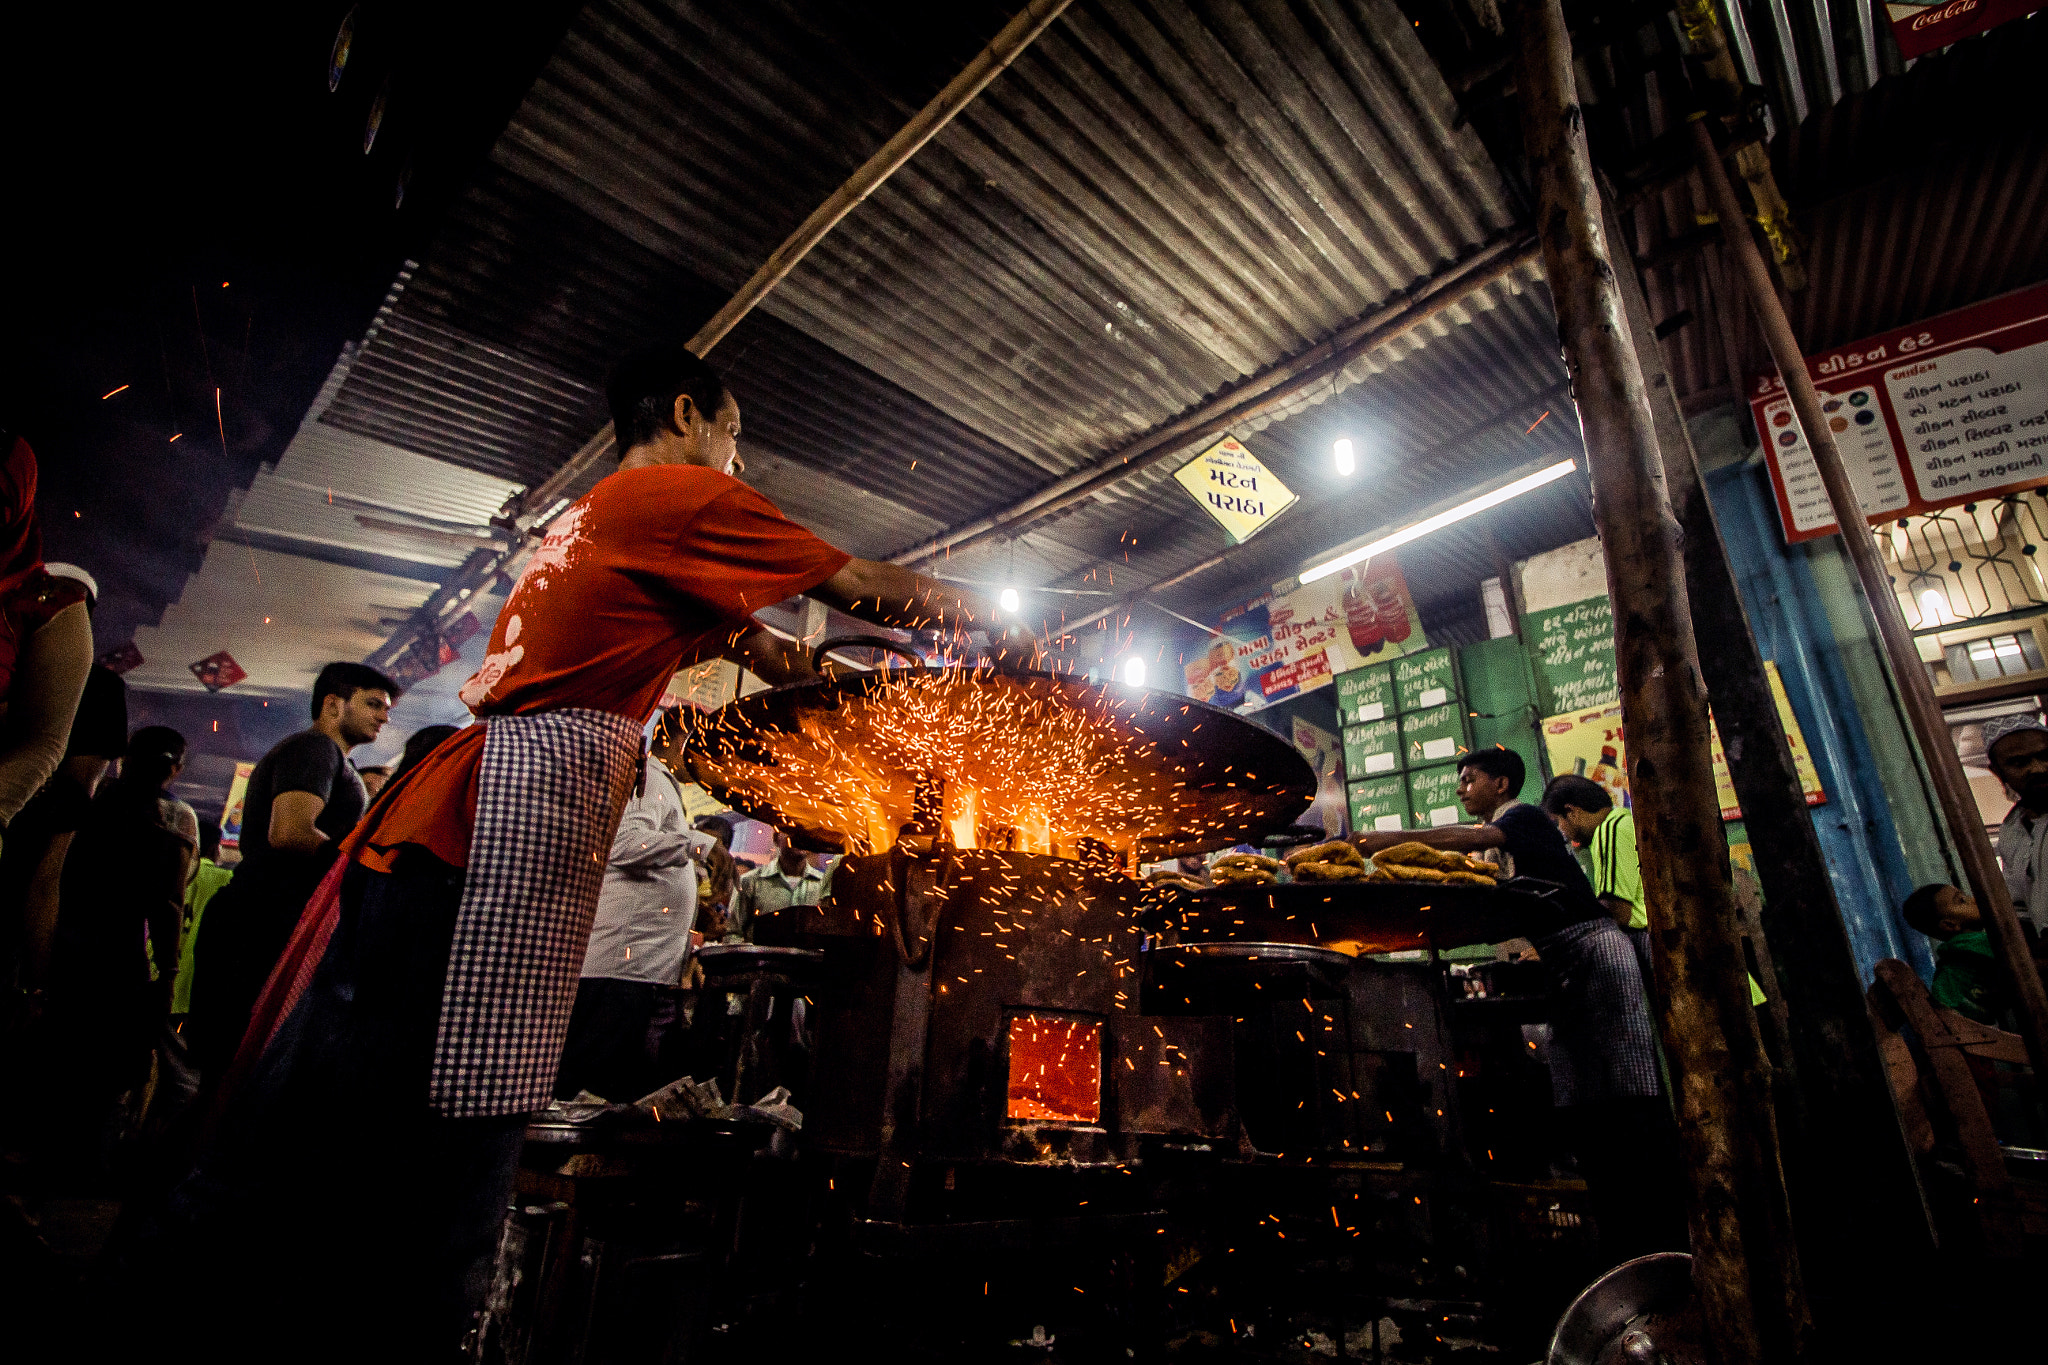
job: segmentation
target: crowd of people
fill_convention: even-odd
[[[684,728],[674,710],[645,725],[678,667],[720,656],[776,684],[815,676],[807,655],[752,621],[752,606],[805,594],[885,627],[966,630],[976,609],[945,584],[826,545],[735,479],[739,407],[715,372],[682,346],[658,346],[622,361],[608,386],[621,467],[551,524],[491,632],[484,664],[460,691],[478,724],[419,728],[395,766],[350,763],[387,725],[400,688],[372,667],[341,661],[320,671],[309,697],[309,725],[265,753],[248,781],[233,871],[221,862],[221,830],[171,793],[188,755],[185,736],[160,725],[129,731],[121,679],[92,663],[90,575],[41,560],[32,451],[13,440],[0,473],[0,911],[4,911],[11,1095],[39,1098],[4,1134],[92,1178],[128,1178],[145,1188],[121,1283],[153,1312],[172,1302],[225,1312],[256,1340],[317,1318],[360,1346],[394,1322],[452,1344],[477,1309],[529,1116],[553,1100],[631,1101],[676,1077],[703,997],[699,944],[748,941],[766,918],[828,897],[834,869],[778,830],[758,867],[736,858],[733,820],[692,814],[675,774]],[[1505,748],[1461,756],[1458,794],[1473,824],[1352,837],[1363,853],[1410,840],[1476,855],[1559,888],[1531,939],[1555,986],[1551,1079],[1604,1232],[1628,1252],[1684,1244],[1673,1117],[1648,1000],[1656,972],[1632,815],[1592,781],[1560,775],[1529,805],[1524,760]],[[1992,766],[2021,797],[1999,841],[2015,896],[2039,925],[2048,923],[2048,732],[2037,723],[1989,737]],[[1941,944],[1936,998],[1978,1018],[2000,1011],[1975,906],[1953,887],[1924,887],[1903,915]],[[1028,631],[992,632],[998,657],[1035,659]]]

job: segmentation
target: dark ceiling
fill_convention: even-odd
[[[328,3],[189,6],[14,5],[7,21],[4,80],[11,266],[5,277],[6,354],[0,366],[0,419],[38,450],[48,557],[84,563],[103,587],[95,628],[102,648],[124,641],[178,597],[231,493],[281,453],[345,343],[358,339],[401,262],[423,246],[558,38],[572,5]],[[355,40],[339,89],[328,91],[328,63],[343,16],[353,11]],[[382,96],[385,110],[372,147],[363,146],[370,108]]]

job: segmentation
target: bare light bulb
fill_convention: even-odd
[[[1128,686],[1141,687],[1145,685],[1147,674],[1146,664],[1142,658],[1132,657],[1127,660],[1123,667],[1123,680]]]
[[[1342,476],[1351,476],[1355,471],[1355,462],[1354,447],[1351,439],[1345,438],[1336,441],[1333,448],[1337,472]]]
[[[999,597],[999,605],[1002,610],[1009,613],[1016,613],[1020,607],[1020,595],[1014,587],[1006,587],[1001,590]]]
[[[1943,622],[1948,619],[1945,600],[1940,592],[1930,588],[1922,593],[1919,600],[1924,621]]]

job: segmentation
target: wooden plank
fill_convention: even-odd
[[[1876,968],[1877,984],[1885,990],[1919,1040],[1932,1075],[1938,1100],[1955,1130],[1966,1175],[1977,1192],[1975,1208],[1988,1256],[2007,1258],[2019,1256],[2022,1242],[2019,1205],[1983,1099],[1965,1056],[1966,1043],[1943,1016],[1957,1017],[1936,1008],[1919,978],[1902,962],[1887,959]]]

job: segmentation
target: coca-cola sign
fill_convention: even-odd
[[[1906,58],[1915,58],[2027,14],[2040,5],[2040,0],[1948,0],[1944,3],[1887,3],[1886,8],[1900,52]]]

